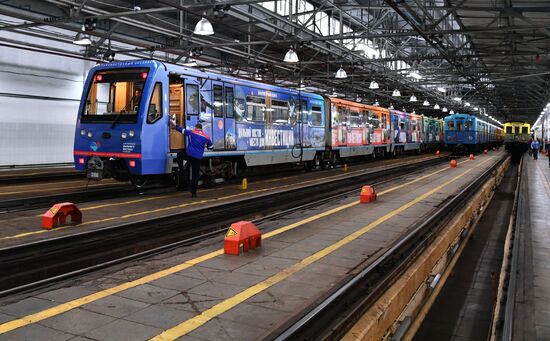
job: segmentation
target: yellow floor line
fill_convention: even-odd
[[[297,185],[293,183],[284,185],[249,191],[243,192],[222,197],[197,201],[170,206],[153,210],[143,211],[133,213],[124,215],[105,218],[86,222],[76,225],[61,226],[51,230],[41,229],[34,231],[21,233],[16,235],[1,237],[0,241],[21,238],[28,236],[54,232],[71,228],[76,228],[87,225],[122,219],[126,219],[142,215],[164,212],[164,211],[178,209],[194,205],[220,201],[251,194],[287,188]],[[325,179],[329,179],[348,176],[351,174],[366,171],[363,169],[344,173],[346,174],[338,174],[322,178]],[[318,182],[320,179],[312,179],[300,182],[301,185],[313,182]],[[97,207],[105,207],[116,206],[117,203],[94,206]],[[142,199],[133,200],[133,202],[152,200],[154,198],[144,198]],[[378,168],[383,168],[384,166],[370,168],[369,170],[374,170]],[[400,162],[393,165],[408,164],[405,162]],[[123,203],[126,204],[132,202],[131,200]],[[209,190],[203,190],[202,192],[213,190],[216,189],[211,189]],[[156,198],[164,198],[160,196]],[[37,215],[39,218],[41,215]],[[257,184],[261,182],[256,182]],[[86,210],[85,208],[81,210]]]
[[[190,319],[172,328],[167,330],[150,340],[157,341],[174,340],[198,328],[214,318],[229,310],[255,295],[269,288],[331,253],[350,243],[376,227],[430,196],[473,170],[473,167],[460,174],[411,201],[381,217],[357,231],[343,238],[337,242],[319,251],[288,268],[259,283],[258,283],[210,308]]]
[[[112,287],[56,306],[21,318],[0,324],[0,335],[15,329],[53,317],[86,304],[131,288],[154,281],[161,278],[178,272],[223,254],[223,249],[219,249],[202,256],[186,261],[180,264],[141,278]],[[338,212],[358,204],[359,200],[330,210],[310,217],[300,221],[283,227],[271,232],[262,235],[264,240],[310,222]],[[449,169],[446,167],[415,179],[406,184],[412,184]],[[403,184],[379,193],[380,196],[403,187]]]
[[[85,190],[86,186],[87,185],[83,184],[79,186],[60,187],[48,188],[26,190],[8,192],[4,192],[0,193],[0,197],[1,196],[16,194],[27,193],[44,192],[48,192],[58,190],[76,189],[80,189]],[[88,188],[94,188],[108,186],[114,186],[118,184],[114,183],[105,183],[103,184],[99,184],[89,185]],[[119,186],[121,187],[124,185],[122,184]],[[63,194],[65,193],[61,193],[59,194]]]

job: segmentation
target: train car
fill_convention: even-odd
[[[327,134],[327,145],[331,153],[330,157],[334,159],[371,155],[376,156],[383,156],[392,151],[392,146],[390,140],[390,113],[388,109],[376,106],[371,106],[346,100],[327,97],[325,110],[328,114],[329,130],[330,134]]]
[[[296,91],[261,83],[149,60],[138,60],[97,65],[91,69],[86,80],[77,121],[74,148],[75,168],[87,171],[88,178],[97,179],[112,177],[118,180],[130,180],[137,185],[143,184],[150,177],[170,173],[178,167],[175,156],[185,148],[183,136],[169,127],[169,120],[172,115],[181,126],[191,128],[198,122],[202,122],[204,132],[212,138],[214,151],[205,153],[203,173],[231,178],[241,167],[294,162],[313,162],[317,154],[325,150],[325,127],[324,98],[319,95]]]
[[[424,134],[423,136],[424,148],[431,151],[440,148],[443,141],[443,128],[444,120],[425,116],[423,116],[423,128]]]
[[[526,122],[507,122],[503,124],[504,128],[504,141],[506,150],[513,152],[522,152],[526,151],[528,147],[528,143],[531,137],[531,125]]]
[[[445,117],[445,128],[444,132],[445,138],[445,144],[451,149],[455,151],[474,152],[489,147],[497,146],[501,144],[503,140],[503,130],[499,127],[471,115],[459,113]]]
[[[393,154],[396,155],[402,154],[408,151],[420,151],[424,141],[422,139],[424,134],[423,122],[422,116],[403,112],[395,110],[390,110],[391,116],[391,130]]]

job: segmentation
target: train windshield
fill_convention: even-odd
[[[82,112],[81,123],[136,123],[137,121],[140,103],[144,86],[148,73],[148,69],[119,69],[115,70],[98,71],[94,74],[92,82],[87,95],[83,113]]]

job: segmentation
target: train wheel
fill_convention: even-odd
[[[305,169],[306,171],[310,171],[320,169],[321,163],[320,157],[319,154],[316,154],[313,160],[305,163]]]
[[[147,178],[139,176],[132,176],[130,179],[131,183],[137,188],[140,189],[147,185],[149,182],[149,180]]]

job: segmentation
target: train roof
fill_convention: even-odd
[[[334,97],[327,97],[329,96],[325,97],[332,103],[344,104],[345,105],[363,108],[364,109],[375,111],[383,111],[388,112],[388,109],[383,107],[370,105],[365,104],[352,101],[338,98]]]
[[[318,94],[281,87],[270,84],[248,79],[225,75],[209,71],[204,71],[199,69],[161,62],[156,60],[145,60],[142,59],[138,60],[124,61],[99,64],[93,67],[90,72],[105,69],[111,69],[127,67],[144,67],[156,69],[159,68],[164,68],[167,72],[172,73],[183,74],[191,76],[222,81],[229,82],[245,86],[253,87],[280,92],[284,92],[288,94],[305,96],[316,99],[323,100],[323,96]]]

